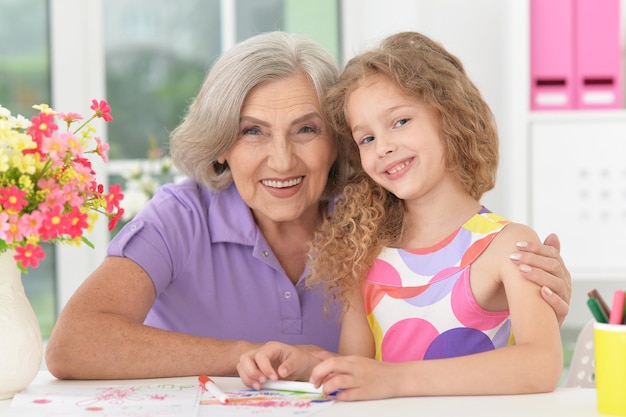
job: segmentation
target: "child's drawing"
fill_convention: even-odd
[[[159,416],[163,415],[187,417],[196,415],[200,396],[200,388],[194,384],[159,384],[125,385],[79,385],[62,383],[52,386],[31,386],[15,396],[11,404],[12,411],[27,411],[36,412],[38,416],[47,417],[62,415],[69,417],[89,415],[100,417],[138,417]]]
[[[265,415],[278,416],[306,416],[334,404],[319,394],[296,392],[263,390],[259,391],[253,390],[239,390],[237,391],[228,391],[229,399],[228,404],[221,404],[209,393],[204,392],[201,398],[198,416],[214,416],[218,414],[225,417],[252,416],[261,416]]]

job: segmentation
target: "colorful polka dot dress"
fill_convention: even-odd
[[[486,311],[478,305],[470,289],[469,277],[471,265],[509,221],[483,208],[453,234],[435,246],[423,249],[407,249],[385,248],[381,253],[368,273],[363,289],[366,310],[370,327],[375,337],[377,359],[392,362],[445,358],[467,355],[506,346],[510,343],[510,320],[508,311]]]

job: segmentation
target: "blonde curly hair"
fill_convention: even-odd
[[[370,179],[361,168],[359,152],[352,135],[346,107],[347,97],[369,77],[379,74],[394,82],[403,92],[420,100],[430,108],[437,119],[445,154],[445,162],[449,171],[472,197],[479,200],[484,193],[494,187],[498,161],[498,134],[493,114],[476,87],[468,77],[459,59],[445,50],[442,46],[420,33],[404,32],[389,36],[376,48],[355,57],[348,62],[336,85],[327,93],[323,107],[330,124],[343,141],[349,142],[349,156],[357,170],[343,187],[343,196],[337,203],[335,211],[316,234],[310,246],[309,285],[322,283],[333,299],[344,301],[344,309],[348,307],[347,295],[360,286],[361,281],[384,246],[396,246],[402,237],[405,220],[404,202]]]

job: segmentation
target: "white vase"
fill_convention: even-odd
[[[12,398],[13,396],[32,382],[41,367],[43,347],[39,323],[31,305],[25,294],[21,278],[21,272],[15,263],[13,250],[0,253],[0,400]]]

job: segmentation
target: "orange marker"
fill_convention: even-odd
[[[213,395],[220,403],[225,404],[229,401],[228,395],[219,388],[212,379],[205,375],[201,375],[197,378],[203,387],[205,389]]]

